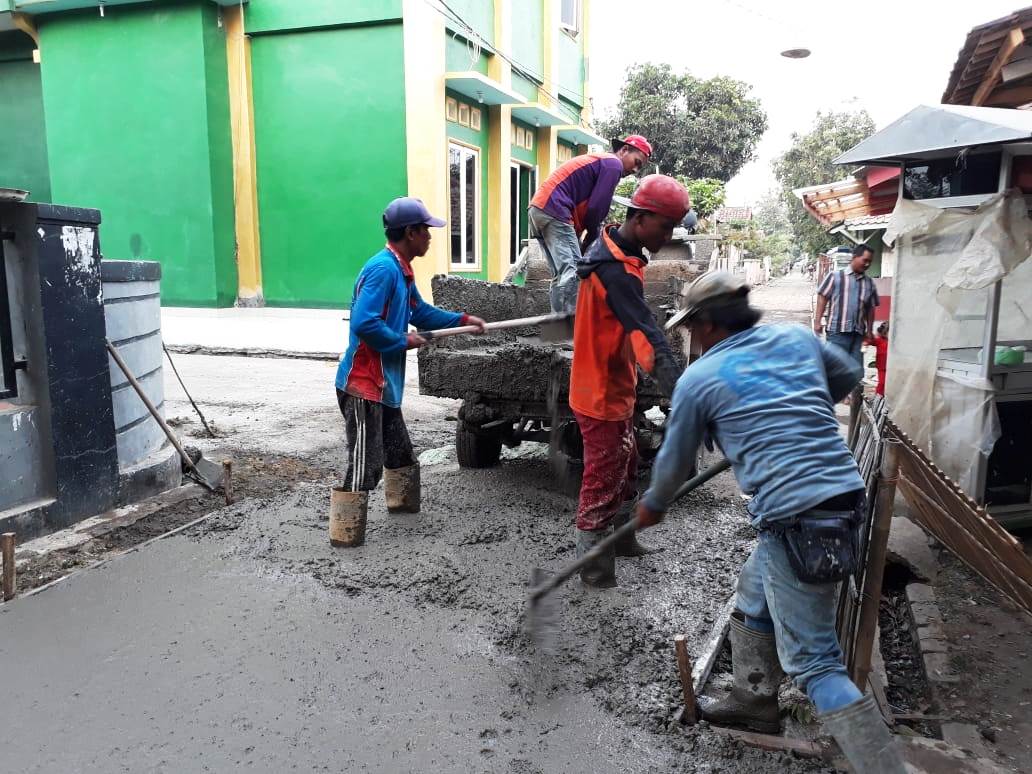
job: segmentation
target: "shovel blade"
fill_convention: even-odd
[[[574,333],[574,314],[570,314],[562,316],[558,315],[541,323],[539,327],[539,339],[545,342],[556,343],[572,341]]]
[[[214,489],[220,487],[224,482],[224,471],[223,466],[201,456],[194,464],[198,474]]]

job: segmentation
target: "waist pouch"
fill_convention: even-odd
[[[792,569],[801,582],[813,584],[823,584],[841,582],[856,570],[858,559],[860,512],[859,506],[856,512],[809,511],[802,514],[792,523],[784,526],[771,526],[770,531],[781,538]]]

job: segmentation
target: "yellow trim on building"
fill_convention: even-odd
[[[443,18],[426,0],[402,0],[405,88],[408,195],[420,198],[434,215],[446,218],[449,212],[448,183],[447,135],[445,113],[445,27]],[[449,272],[448,234],[436,228],[428,255],[412,262],[417,285],[426,300],[431,298],[430,279],[436,274]]]
[[[487,279],[496,282],[501,281],[510,266],[508,260],[511,235],[510,215],[511,211],[510,172],[512,124],[511,105],[501,105],[488,108],[489,123],[488,130],[488,222],[486,250],[488,258]],[[494,0],[494,37],[496,47],[502,51],[510,51],[512,47],[512,0]],[[502,56],[492,55],[488,63],[488,76],[506,88],[511,88],[511,65]]]
[[[230,6],[223,9],[223,17],[226,33],[228,84],[233,160],[233,169],[238,281],[238,304],[242,306],[263,306],[258,203],[251,63],[251,45],[244,28],[244,12],[242,6]]]

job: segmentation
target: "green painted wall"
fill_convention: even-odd
[[[448,138],[480,149],[480,195],[481,218],[479,238],[480,258],[480,271],[459,271],[463,276],[486,279],[490,256],[489,257],[487,234],[488,225],[489,141],[489,130],[488,111],[485,107],[482,111],[481,131],[477,131],[450,121],[445,124]],[[447,90],[446,95],[471,105],[469,99],[460,94]],[[443,173],[447,175],[449,170],[445,169]],[[447,238],[446,234],[439,238]],[[508,185],[508,179],[503,183]]]
[[[538,84],[514,72],[512,75],[512,87],[515,92],[531,102],[538,102]]]
[[[450,0],[447,4],[463,21],[474,29],[488,45],[494,45],[494,0]],[[450,18],[446,17],[446,24],[450,30],[465,32],[463,28]]]
[[[540,79],[543,74],[543,0],[511,0],[512,20],[512,54],[515,61],[532,75]]]
[[[488,71],[488,53],[482,49],[475,61],[471,60],[471,48],[464,37],[458,36],[449,31],[445,34],[446,68],[446,72],[458,72],[475,71],[486,75]]]
[[[114,259],[143,258],[162,262],[162,303],[174,305],[229,306],[237,294],[232,193],[232,168],[228,161],[230,138],[224,39],[214,4],[199,2],[179,5],[109,7],[103,19],[94,11],[39,17],[43,93],[53,201],[99,208],[103,215],[101,234],[104,257]]]
[[[254,37],[252,44],[253,89],[264,295],[268,305],[330,307],[350,305],[355,277],[366,260],[384,245],[381,214],[389,200],[407,193],[407,172],[402,27],[400,23],[377,26],[353,27]]]
[[[580,107],[564,97],[560,97],[558,105],[560,114],[564,115],[569,119],[570,123],[576,124],[580,122]]]
[[[46,141],[40,70],[39,66],[32,61],[33,41],[21,32],[0,33],[0,125],[3,129],[3,141],[0,145],[0,186],[20,188],[30,191],[30,199],[39,202],[50,202],[50,177]]]
[[[579,106],[583,105],[584,59],[582,42],[583,36],[575,38],[562,31],[559,36],[559,66],[560,96],[569,99]]]
[[[250,0],[245,7],[245,25],[248,33],[254,34],[263,32],[296,30],[321,27],[378,22],[386,20],[400,20],[402,16],[402,0]]]

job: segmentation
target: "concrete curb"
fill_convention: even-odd
[[[181,354],[194,354],[218,356],[232,356],[315,360],[336,362],[340,360],[342,352],[317,352],[293,351],[274,349],[222,347],[214,347],[199,345],[165,345],[170,352]]]
[[[950,647],[942,627],[944,619],[936,600],[934,589],[929,585],[921,583],[911,583],[906,586],[906,596],[911,613],[915,641],[921,657],[923,670],[929,685],[933,709],[941,713],[947,709],[949,692],[960,682],[960,676],[951,668],[949,655]],[[942,741],[982,758],[991,759],[991,752],[984,744],[978,728],[974,724],[959,722],[943,722],[940,727]]]

